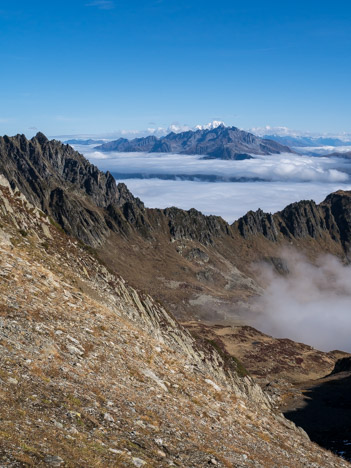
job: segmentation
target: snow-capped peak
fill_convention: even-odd
[[[197,130],[212,130],[220,126],[225,126],[224,122],[215,120],[205,125],[196,125],[195,128]]]

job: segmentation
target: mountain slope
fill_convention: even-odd
[[[0,317],[1,372],[0,377],[1,408],[0,457],[3,467],[37,466],[167,467],[242,466],[272,467],[277,466],[348,467],[346,462],[312,444],[304,433],[271,409],[269,399],[249,377],[240,377],[236,371],[236,364],[225,360],[214,348],[201,346],[152,298],[129,287],[123,279],[109,272],[85,249],[54,226],[42,212],[28,202],[21,193],[12,191],[6,179],[0,177],[1,248]]]
[[[129,152],[141,151],[144,152],[172,152],[182,154],[191,154],[206,155],[207,157],[223,159],[237,159],[250,158],[249,154],[267,155],[276,153],[293,152],[289,148],[271,140],[261,138],[247,132],[240,130],[235,127],[227,127],[221,125],[215,128],[177,133],[172,132],[166,136],[159,138],[151,136],[129,140],[123,138],[97,146],[96,149],[106,152],[110,151]]]
[[[351,235],[350,192],[336,192],[319,205],[311,201],[296,203],[273,215],[253,211],[231,226],[218,217],[203,215],[195,210],[184,211],[174,208],[163,210],[149,210],[122,185],[109,187],[109,174],[103,174],[72,149],[40,135],[29,141],[23,137],[3,138],[0,165],[14,186],[21,187],[36,206],[29,205],[18,191],[14,193],[3,183],[0,212],[2,216],[0,230],[3,279],[0,284],[5,327],[1,342],[3,346],[1,383],[6,404],[2,408],[2,420],[7,421],[2,434],[2,459],[11,466],[20,466],[17,455],[37,466],[45,462],[45,457],[67,454],[81,466],[89,459],[106,466],[133,466],[133,457],[161,467],[171,462],[180,466],[205,466],[209,461],[206,450],[214,436],[222,450],[216,452],[215,462],[224,466],[275,466],[273,454],[285,460],[279,448],[263,447],[255,440],[262,424],[244,429],[234,415],[238,409],[232,403],[238,399],[260,416],[262,406],[269,412],[270,401],[249,378],[239,378],[240,366],[222,349],[211,345],[204,335],[195,341],[151,295],[160,300],[180,318],[194,317],[213,322],[233,322],[247,319],[251,298],[262,293],[250,263],[260,261],[268,262],[279,271],[286,272],[286,266],[279,256],[279,248],[288,245],[306,251],[312,259],[324,251],[346,258]],[[295,431],[289,424],[273,416],[272,422],[262,438],[297,454],[294,465],[323,466],[312,448],[288,433],[278,437],[280,422]],[[227,418],[218,420],[218,426],[201,414],[215,409],[219,389],[231,388],[231,395],[220,392]],[[158,454],[148,434],[149,425],[166,428],[161,436],[170,442],[160,449],[170,460]],[[170,386],[174,389],[183,388],[186,398],[171,393],[176,414],[169,410],[169,399],[159,392]],[[58,188],[64,193],[66,205],[47,203]],[[45,421],[35,433],[35,441],[46,437],[49,442],[33,445],[33,419]],[[189,431],[189,420],[176,416],[189,407],[193,424]],[[283,440],[287,437],[299,449],[285,448]],[[76,445],[71,447],[71,438],[83,426]],[[203,432],[203,427],[216,427],[215,436]],[[134,410],[159,422],[136,418]],[[49,397],[39,402],[31,400],[39,393]],[[235,440],[225,431],[229,427],[234,428]],[[212,401],[206,385],[216,390]],[[124,280],[148,293],[139,293]],[[60,228],[79,239],[67,238]],[[107,269],[96,261],[96,256],[104,261]],[[236,455],[238,444],[245,452]],[[241,456],[253,451],[253,458]],[[85,216],[96,221],[87,224]],[[121,406],[121,400],[134,403]],[[76,210],[66,210],[65,206],[74,206]],[[146,406],[140,405],[147,394]],[[185,446],[179,439],[189,439]],[[314,453],[307,459],[306,450]],[[291,341],[292,350],[299,349]]]

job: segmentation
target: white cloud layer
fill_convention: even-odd
[[[215,177],[219,180],[228,181],[234,179],[258,179],[268,181],[315,182],[345,182],[349,180],[349,176],[347,172],[351,170],[351,165],[347,161],[328,158],[308,156],[299,156],[292,154],[284,154],[265,156],[257,156],[253,159],[241,161],[233,161],[213,159],[204,161],[200,156],[158,153],[101,153],[93,149],[79,148],[94,163],[104,170],[110,170],[121,175],[134,174],[143,177],[157,176],[162,177],[169,176],[190,177]]]
[[[207,182],[178,181],[154,179],[120,179],[119,182],[125,182],[133,194],[141,199],[147,207],[156,208],[163,208],[174,206],[187,210],[193,207],[207,215],[217,215],[223,217],[227,222],[231,223],[251,210],[261,209],[267,212],[275,212],[280,210],[290,203],[304,199],[314,199],[317,203],[324,200],[328,194],[341,188],[345,190],[351,190],[351,184],[335,184],[309,183],[255,182],[233,183],[219,182],[213,183]]]
[[[251,323],[261,330],[276,337],[287,337],[295,341],[307,343],[321,350],[328,351],[337,349],[351,352],[350,332],[351,326],[351,266],[345,266],[335,257],[328,255],[319,258],[316,265],[312,265],[302,255],[292,251],[286,251],[281,254],[288,263],[290,274],[286,276],[279,276],[266,266],[261,266],[261,273],[264,282],[268,284],[263,295],[258,304],[263,312]]]

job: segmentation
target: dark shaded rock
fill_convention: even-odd
[[[123,183],[117,188],[115,180],[109,172],[104,173],[99,170],[71,147],[54,140],[50,141],[41,133],[29,140],[23,135],[0,137],[0,171],[9,181],[13,188],[18,187],[32,203],[54,218],[66,232],[93,246],[102,243],[108,234],[109,230],[101,210],[112,204],[123,205],[126,201],[133,202],[141,206],[141,202],[134,198]]]
[[[287,206],[285,209],[277,214],[283,221],[286,229],[282,229],[283,235],[299,238],[310,237],[314,238],[322,236],[322,232],[326,230],[326,225],[323,214],[325,214],[317,206],[314,201],[302,201]]]
[[[278,237],[278,230],[275,224],[273,214],[265,213],[260,209],[255,212],[250,211],[243,217],[234,223],[238,228],[241,235],[246,239],[253,236],[260,234],[272,241],[277,241]]]
[[[164,210],[163,212],[168,221],[169,231],[172,238],[176,240],[187,239],[196,240],[205,245],[214,243],[214,238],[217,238],[231,235],[229,226],[221,217],[215,216],[206,216],[194,209],[186,211],[173,207]]]
[[[330,375],[331,375],[343,372],[351,372],[351,357],[343,357],[345,358],[338,359],[333,370]]]
[[[351,196],[350,192],[344,192],[340,191],[328,196],[325,201],[318,205],[313,201],[302,201],[288,205],[285,209],[272,215],[259,210],[255,212],[251,211],[231,225],[239,231],[240,235],[246,239],[254,237],[260,234],[269,240],[275,242],[279,240],[290,239],[305,239],[309,238],[316,239],[329,238],[332,242],[341,243],[346,252],[351,244]]]
[[[330,211],[328,211],[330,217],[334,219],[329,222],[335,238],[339,237],[345,249],[348,250],[351,244],[351,192],[339,191],[328,196],[321,205],[324,207],[328,207]]]
[[[208,263],[207,262],[209,261],[209,257],[205,252],[198,248],[193,248],[195,249],[191,249],[186,256],[187,259],[191,261],[204,262]]]
[[[282,274],[280,275],[285,275],[289,274],[289,269],[287,261],[285,259],[278,257],[267,257],[263,259],[267,262],[267,263],[272,265],[277,273]]]

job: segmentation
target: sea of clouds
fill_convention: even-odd
[[[233,161],[213,159],[205,160],[201,156],[159,153],[101,153],[93,147],[75,145],[76,149],[83,153],[90,161],[102,170],[109,170],[115,177],[118,182],[125,182],[133,194],[141,199],[147,207],[160,208],[175,206],[185,209],[195,208],[206,214],[220,215],[230,223],[248,211],[260,208],[268,212],[274,212],[284,208],[287,204],[304,199],[312,199],[319,203],[330,193],[339,189],[351,190],[351,161],[343,159],[285,154],[262,156],[255,156],[253,160]]]

